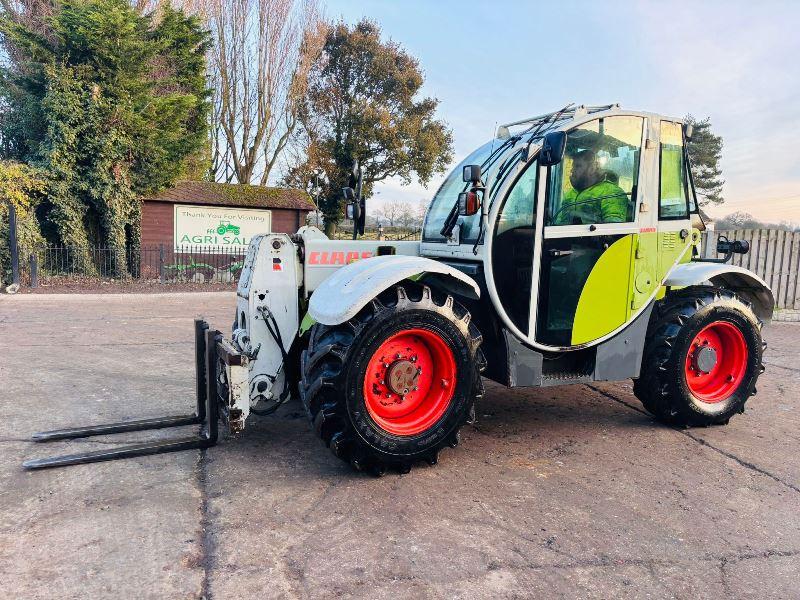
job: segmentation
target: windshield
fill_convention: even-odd
[[[509,140],[493,139],[478,148],[469,155],[447,176],[434,197],[427,213],[423,230],[423,241],[432,242],[444,242],[445,238],[440,233],[446,219],[457,200],[459,193],[466,190],[468,185],[462,181],[462,167],[471,164],[482,165],[483,180],[488,192],[486,199],[496,190],[495,186],[510,169],[512,161],[508,161],[524,145],[518,137]],[[462,242],[473,243],[478,234],[481,213],[468,217],[459,217],[458,222],[461,226],[460,238]],[[503,146],[507,142],[507,146],[493,156],[489,164],[483,164],[491,154]],[[501,177],[497,176],[502,168]]]

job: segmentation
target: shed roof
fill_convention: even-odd
[[[278,208],[310,211],[316,209],[306,192],[296,189],[237,184],[220,183],[201,181],[179,181],[173,186],[151,196],[143,198],[144,201],[156,201],[180,204],[214,205],[221,206],[259,208]]]

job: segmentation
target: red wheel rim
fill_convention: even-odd
[[[438,334],[425,329],[408,329],[392,335],[380,345],[369,360],[364,380],[363,390],[367,411],[377,425],[389,433],[400,436],[412,436],[428,430],[436,424],[446,411],[453,397],[456,380],[456,367],[454,355],[450,348]]]
[[[685,375],[687,384],[693,394],[702,401],[708,403],[719,403],[732,395],[744,379],[748,360],[748,348],[742,332],[733,324],[722,320],[708,325],[699,332],[692,341],[688,350],[685,362]]]

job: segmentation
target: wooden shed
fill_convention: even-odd
[[[246,248],[250,237],[256,233],[273,232],[293,233],[304,224],[308,213],[314,210],[314,205],[305,192],[294,189],[197,181],[181,181],[174,186],[142,201],[141,248],[164,247],[180,252],[181,246],[189,246],[230,250]]]

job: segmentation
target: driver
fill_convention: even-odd
[[[625,222],[627,218],[628,199],[626,194],[617,184],[613,174],[601,168],[597,153],[592,148],[574,154],[570,182],[573,188],[564,195],[561,208],[556,216],[555,225],[611,223]]]

